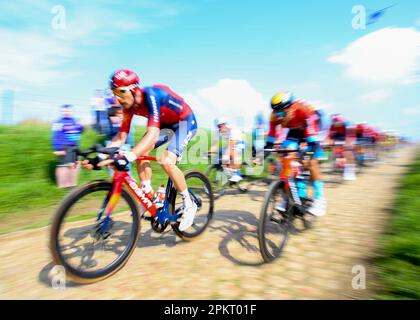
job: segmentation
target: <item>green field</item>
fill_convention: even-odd
[[[55,173],[56,157],[52,154],[50,124],[38,122],[29,122],[16,126],[0,126],[0,147],[2,151],[0,158],[0,165],[3,169],[0,178],[0,234],[17,229],[7,227],[9,219],[22,220],[18,225],[24,228],[43,226],[49,221],[45,216],[50,216],[54,209],[69,190],[58,189],[55,184]],[[94,179],[109,179],[108,171],[104,169],[99,171],[80,170],[79,185]],[[81,148],[85,149],[104,140],[93,130],[89,128],[82,134]],[[161,167],[157,163],[152,163],[154,174],[153,184],[155,188],[167,179]],[[138,127],[135,132],[137,141],[144,132],[144,128]],[[197,169],[204,169],[206,165],[196,165]],[[191,144],[196,144],[197,137]],[[180,165],[183,170],[187,166]]]
[[[69,190],[58,189],[55,184],[55,173],[56,157],[52,154],[50,123],[33,121],[13,126],[0,126],[0,145],[2,152],[0,159],[0,164],[2,171],[0,178],[0,234],[22,229],[46,226],[54,210]],[[208,130],[199,130],[197,134],[189,144],[187,152],[190,160],[192,153],[196,155],[195,162],[181,160],[179,167],[183,170],[194,168],[204,172],[207,167],[207,159],[202,159],[201,154],[207,151],[210,143]],[[80,170],[79,185],[94,179],[109,179],[108,171],[104,169],[100,171],[94,171]],[[82,135],[81,148],[85,149],[104,140],[93,130],[89,128]],[[153,185],[155,189],[162,184],[166,184],[167,178],[159,164],[152,162],[153,176]],[[135,139],[137,142],[144,133],[145,127],[136,127]],[[135,178],[138,179],[137,173],[134,169]]]
[[[381,284],[381,288],[377,298],[382,299],[420,299],[420,152],[414,163],[410,166],[409,170],[403,178],[401,184],[392,212],[392,219],[386,233],[383,238],[384,244],[383,250],[375,262],[378,267]]]

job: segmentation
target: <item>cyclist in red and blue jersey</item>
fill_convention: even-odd
[[[344,180],[356,180],[356,171],[354,161],[354,156],[351,150],[355,141],[356,135],[356,129],[354,125],[348,121],[340,114],[334,114],[331,118],[331,125],[329,129],[329,133],[327,139],[329,144],[342,143],[344,148],[344,156],[346,160],[343,175]]]
[[[140,156],[146,156],[153,150],[168,142],[167,148],[158,159],[164,170],[172,180],[177,190],[182,196],[184,203],[184,212],[181,219],[179,228],[182,232],[191,226],[197,209],[196,204],[191,200],[184,175],[176,165],[177,160],[181,159],[186,147],[197,131],[197,123],[193,111],[183,98],[172,91],[169,87],[162,85],[156,85],[148,87],[140,87],[140,81],[138,75],[131,70],[121,69],[110,75],[110,87],[119,103],[123,108],[123,120],[121,128],[116,136],[107,147],[121,147],[126,141],[134,114],[147,118],[147,131],[141,139],[131,150],[122,154],[118,160],[113,163],[113,160],[102,161],[101,165],[111,164],[115,166],[120,170],[125,168],[130,162],[134,162]],[[144,192],[152,198],[153,194],[151,181],[152,172],[149,160],[137,161],[137,167]]]
[[[320,115],[312,106],[302,100],[296,100],[291,92],[279,92],[272,97],[271,104],[272,112],[270,118],[270,130],[268,134],[266,148],[271,149],[276,139],[276,129],[278,125],[289,130],[286,138],[282,144],[282,148],[298,149],[302,143],[306,143],[304,166],[310,169],[314,190],[314,200],[312,205],[307,211],[316,216],[321,216],[325,214],[326,210],[326,204],[323,185],[319,168],[319,163],[318,159],[322,156],[322,149],[320,146],[319,128],[320,124]],[[284,200],[275,207],[280,211],[285,211],[286,205]],[[305,196],[305,189],[299,189],[300,196]]]

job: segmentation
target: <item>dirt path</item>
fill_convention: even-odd
[[[193,243],[180,242],[171,231],[161,235],[151,233],[149,223],[143,222],[142,237],[135,252],[125,267],[111,278],[96,284],[82,286],[68,283],[65,289],[53,289],[47,276],[52,266],[47,245],[48,228],[26,231],[0,236],[0,299],[207,299],[349,299],[370,297],[375,284],[374,271],[368,260],[378,248],[378,239],[389,216],[386,210],[392,201],[399,178],[413,158],[415,149],[403,149],[399,158],[389,159],[387,163],[367,169],[355,182],[342,184],[328,183],[326,191],[328,202],[328,211],[326,216],[318,220],[314,228],[291,237],[282,257],[271,264],[262,264],[256,236],[257,220],[265,187],[259,187],[245,195],[227,195],[216,202],[215,219],[207,233]],[[356,264],[366,267],[366,290],[356,290],[352,288],[352,269]]]

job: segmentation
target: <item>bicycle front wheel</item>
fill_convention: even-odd
[[[198,208],[194,220],[193,225],[185,231],[179,231],[179,223],[172,224],[172,227],[175,233],[181,238],[188,241],[196,238],[203,233],[208,226],[212,218],[214,209],[214,198],[210,182],[205,175],[197,171],[189,171],[185,173],[185,177],[191,198],[196,204]],[[169,198],[171,208],[170,211],[173,215],[180,213],[183,205],[183,201],[181,196],[174,187]]]
[[[122,268],[128,260],[136,246],[140,232],[139,215],[138,207],[130,194],[124,189],[112,213],[111,217],[107,217],[104,209],[110,200],[110,195],[113,185],[111,181],[93,181],[82,186],[71,193],[64,199],[53,218],[50,235],[50,248],[55,265],[63,266],[68,276],[77,283],[91,283],[99,281],[112,275]]]
[[[279,257],[286,243],[290,227],[290,221],[292,206],[286,206],[286,212],[279,211],[276,207],[287,198],[284,193],[282,181],[273,181],[266,193],[260,214],[258,229],[258,235],[260,251],[265,262],[270,262]]]
[[[216,199],[222,196],[225,192],[226,188],[228,184],[228,178],[223,169],[221,166],[213,165],[212,165],[206,170],[206,175],[212,186],[214,197]]]

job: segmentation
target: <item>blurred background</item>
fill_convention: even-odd
[[[383,180],[359,180],[357,186],[340,185],[341,191],[331,193],[332,205],[338,213],[344,207],[351,211],[365,199],[354,195],[359,188],[366,194],[380,192],[393,202],[385,206],[393,215],[381,216],[377,237],[384,254],[370,264],[376,268],[380,284],[367,296],[378,298],[420,298],[420,261],[418,203],[420,155],[416,148],[420,137],[420,3],[410,0],[388,1],[378,0],[332,2],[327,0],[309,1],[233,1],[211,0],[193,1],[170,0],[124,2],[118,1],[61,1],[59,5],[52,1],[20,0],[0,3],[0,165],[3,169],[0,175],[0,235],[46,227],[60,200],[75,186],[94,179],[109,178],[109,171],[90,172],[76,168],[68,173],[63,150],[68,146],[88,147],[109,141],[118,130],[121,119],[120,110],[108,88],[108,76],[118,68],[127,68],[137,71],[143,85],[165,84],[185,98],[196,114],[200,129],[192,143],[197,161],[193,164],[181,163],[182,170],[193,167],[205,171],[209,164],[201,157],[213,140],[215,118],[226,117],[231,124],[241,128],[250,144],[244,157],[250,158],[253,133],[260,115],[263,131],[267,134],[271,95],[280,90],[289,90],[325,113],[326,129],[330,124],[330,115],[340,113],[353,123],[369,123],[384,136],[380,157],[372,160],[364,178],[389,174],[383,183],[390,189],[374,189]],[[127,146],[132,146],[145,132],[145,120],[137,116]],[[278,288],[272,292],[262,291],[249,298],[299,298],[299,289],[290,295],[276,295],[288,291]],[[274,160],[264,166],[255,179],[264,179],[276,173]],[[156,164],[153,184],[155,188],[167,179]],[[3,276],[1,298],[9,297],[6,288],[17,284]],[[257,216],[265,187],[260,187],[259,192],[253,213]],[[230,291],[222,286],[218,295],[201,295],[208,298],[225,298]],[[335,297],[333,289],[318,296],[308,289],[310,297],[322,298]],[[234,195],[221,204],[222,208],[235,201]],[[327,152],[326,167],[330,168],[332,154]],[[5,238],[1,239],[2,253],[6,257]],[[39,297],[33,283],[31,297]],[[321,227],[327,234],[331,227],[327,224]],[[336,176],[327,176],[333,187]],[[371,205],[372,212],[384,209]],[[17,292],[13,298],[28,297]],[[368,201],[384,201],[379,196]],[[313,283],[314,292],[322,286]]]

